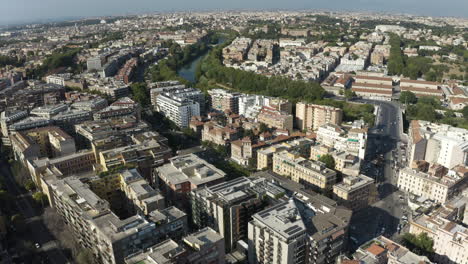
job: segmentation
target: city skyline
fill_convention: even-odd
[[[223,3],[212,0],[202,0],[195,3],[189,3],[179,0],[168,2],[144,0],[138,0],[131,3],[119,0],[113,1],[111,6],[109,0],[102,0],[97,3],[93,1],[87,0],[76,2],[52,0],[45,0],[40,2],[28,0],[23,0],[12,2],[8,0],[2,0],[4,4],[0,16],[0,25],[8,25],[24,23],[48,22],[62,20],[90,17],[152,13],[156,12],[234,10],[259,10],[286,9],[295,10],[308,9],[338,11],[350,11],[400,13],[429,16],[443,16],[466,17],[464,12],[468,7],[468,2],[460,0],[437,1],[433,0],[424,1],[418,0],[407,1],[397,0],[390,3],[382,0],[371,1],[367,0],[350,1],[338,0],[324,1],[320,0],[311,2],[304,0],[293,0],[286,3],[276,0],[272,1],[258,0],[253,2],[241,0],[235,2]],[[454,7],[447,10],[447,6]]]

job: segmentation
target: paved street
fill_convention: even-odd
[[[375,135],[369,135],[369,144],[374,145],[370,151],[377,150],[377,153],[373,153],[369,156],[383,155],[383,163],[379,168],[379,175],[376,179],[379,196],[377,202],[368,208],[356,213],[353,217],[351,231],[352,240],[357,241],[353,243],[354,248],[378,235],[382,234],[388,237],[396,238],[398,234],[397,229],[402,217],[408,209],[404,200],[403,193],[396,189],[397,171],[393,159],[396,157],[401,164],[401,153],[402,127],[399,106],[395,103],[358,99],[359,102],[374,104],[380,108],[378,113],[377,120],[374,131]]]
[[[9,192],[15,196],[16,200],[16,204],[19,211],[26,218],[26,222],[29,234],[29,238],[32,243],[38,243],[42,246],[38,251],[43,253],[46,256],[42,259],[36,258],[33,263],[45,263],[58,264],[67,263],[67,259],[66,257],[60,248],[58,243],[50,232],[46,227],[38,211],[31,204],[32,199],[30,194],[19,188],[10,172],[8,164],[0,161],[0,172],[5,179],[6,186]]]

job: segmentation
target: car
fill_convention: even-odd
[[[35,243],[35,247],[38,249],[42,246],[38,243]]]
[[[406,215],[404,215],[404,217],[403,215],[401,219],[404,221],[408,221],[406,220],[408,219]]]

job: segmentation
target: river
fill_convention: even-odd
[[[191,62],[187,64],[181,68],[177,71],[177,74],[183,78],[191,82],[191,83],[195,83],[196,81],[195,73],[198,63],[206,57],[211,49],[209,49],[209,50],[199,56]],[[215,45],[218,45],[223,43],[227,40],[224,38],[219,38],[217,44]]]
[[[188,64],[179,69],[178,74],[178,75],[187,80],[191,82],[191,83],[195,83],[196,81],[195,74],[196,68],[199,62],[208,54],[209,50],[208,51],[202,54],[194,60]]]

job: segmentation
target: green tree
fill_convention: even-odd
[[[30,179],[26,181],[25,186],[24,186],[26,190],[31,191],[35,189],[36,187],[34,182]]]
[[[413,234],[407,233],[406,232],[403,236],[403,244],[411,251],[419,255],[423,255],[432,258],[434,251],[433,247],[434,243],[432,239],[426,234],[428,233],[421,233],[417,236]]]
[[[327,168],[331,169],[335,169],[335,161],[332,155],[327,154],[325,155],[320,156],[319,161],[324,163]]]
[[[430,121],[432,122],[436,120],[437,114],[434,107],[430,105],[425,104],[419,105],[418,103],[417,115],[419,119]]]
[[[35,201],[43,206],[47,205],[48,201],[48,199],[47,195],[46,195],[42,192],[37,192],[32,195],[32,196]]]
[[[142,107],[145,107],[151,104],[150,100],[149,93],[147,90],[147,87],[145,83],[139,82],[137,83],[133,83],[131,86],[130,85],[134,100],[139,103]]]
[[[344,91],[344,95],[347,100],[351,99],[355,97],[356,97],[356,93],[353,91],[349,89],[347,89]]]
[[[465,106],[462,110],[463,118],[464,116],[465,120],[468,120],[468,106]]]
[[[413,92],[409,91],[402,91],[400,95],[400,102],[404,104],[415,104],[417,102],[417,98],[415,94]]]

